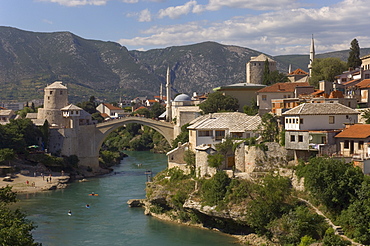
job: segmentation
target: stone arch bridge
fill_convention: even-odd
[[[99,164],[98,158],[100,149],[103,143],[106,138],[111,132],[124,125],[131,123],[136,123],[148,126],[154,129],[163,135],[170,144],[174,138],[174,125],[170,123],[161,121],[154,120],[146,118],[138,117],[123,117],[123,118],[112,120],[107,122],[101,123],[94,125],[80,126],[77,132],[76,130],[76,136],[77,146],[74,146],[77,151],[76,155],[77,155],[80,161],[80,165],[89,166],[93,168],[97,168]],[[71,150],[62,151],[67,155],[73,154]],[[70,143],[70,149],[72,146]]]

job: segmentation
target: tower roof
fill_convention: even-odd
[[[45,88],[52,89],[67,89],[67,87],[62,84],[62,81],[55,81],[55,82]]]
[[[267,56],[263,54],[258,55],[260,56],[255,57],[251,57],[250,61],[252,62],[253,61],[262,61],[264,62],[267,58],[269,62],[275,62],[274,60]]]

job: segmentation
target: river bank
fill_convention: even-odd
[[[161,220],[181,225],[192,227],[200,228],[204,230],[211,230],[219,232],[231,237],[235,239],[235,244],[246,245],[258,245],[275,246],[279,245],[270,241],[266,238],[259,236],[254,233],[250,233],[246,235],[241,235],[231,234],[225,233],[215,228],[210,228],[206,227],[202,224],[199,223],[183,222],[178,219],[174,219],[174,217],[164,213],[160,214],[156,213],[152,213],[150,210],[150,202],[146,199],[128,199],[127,204],[131,207],[140,207],[144,209],[144,214],[147,216],[151,216]]]
[[[24,175],[19,173],[12,176],[10,181],[4,181],[2,177],[0,180],[0,187],[6,187],[7,185],[12,186],[12,191],[19,193],[32,193],[45,191],[66,188],[71,176],[66,175],[60,175],[54,174],[46,176],[37,175],[39,176]]]

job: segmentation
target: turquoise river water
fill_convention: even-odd
[[[190,245],[195,246],[208,245],[219,246],[235,245],[235,239],[218,232],[162,221],[149,216],[145,216],[142,208],[129,208],[126,201],[133,198],[145,198],[146,170],[151,170],[154,174],[166,168],[167,157],[164,155],[147,152],[126,152],[130,156],[123,159],[120,165],[116,166],[111,174],[102,177],[89,179],[89,182],[72,183],[66,189],[19,196],[21,209],[27,213],[29,219],[35,222],[38,227],[33,233],[35,240],[46,246],[108,245],[147,246],[169,246]],[[93,191],[100,196],[87,196]],[[72,216],[68,216],[67,211],[72,210]],[[90,208],[86,208],[86,204],[90,204]]]

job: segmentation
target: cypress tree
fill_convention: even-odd
[[[264,63],[263,79],[262,84],[267,85],[271,84],[270,83],[270,73],[269,62],[267,58],[266,59]]]
[[[360,49],[359,44],[357,40],[358,39],[353,39],[351,43],[351,45],[348,59],[347,63],[348,67],[355,68],[357,68],[361,66],[362,62],[360,58]]]

